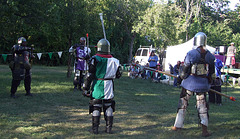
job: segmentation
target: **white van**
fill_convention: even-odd
[[[135,61],[139,61],[139,64],[143,66],[145,66],[148,62],[149,57],[152,51],[156,52],[155,48],[152,48],[152,44],[151,46],[141,46],[140,44],[140,48],[138,48],[136,52],[134,57],[135,59]]]

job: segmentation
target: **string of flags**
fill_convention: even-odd
[[[60,59],[62,57],[62,53],[65,52],[69,52],[67,51],[60,51],[58,52],[49,52],[37,53],[33,53],[33,55],[37,55],[38,59],[40,60],[42,56],[42,54],[47,54],[51,60],[52,58],[53,53],[57,53]],[[2,57],[4,61],[5,62],[6,62],[7,56],[11,56],[13,54],[0,54]]]

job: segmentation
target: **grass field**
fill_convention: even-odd
[[[101,118],[101,122],[99,130],[101,134],[93,135],[88,131],[91,127],[91,115],[88,114],[88,98],[82,96],[80,92],[73,92],[72,78],[66,78],[66,71],[67,67],[57,67],[33,66],[32,73],[32,89],[33,97],[28,97],[24,96],[25,92],[23,82],[19,86],[16,94],[19,98],[15,99],[10,99],[11,73],[7,65],[0,65],[0,96],[1,100],[0,105],[0,138],[17,138],[21,139],[30,138],[38,139],[43,138],[53,139],[66,138],[132,138],[141,139],[152,138],[157,139],[180,138],[201,138],[201,127],[198,126],[198,119],[197,112],[195,108],[195,95],[191,98],[186,117],[184,129],[176,132],[171,130],[175,120],[178,101],[180,92],[180,88],[175,88],[171,86],[159,83],[153,83],[149,80],[135,79],[128,78],[126,72],[123,73],[123,78],[115,80],[115,89],[116,111],[114,114],[114,121],[113,130],[114,134],[107,134],[104,132],[105,124],[103,116]],[[236,97],[236,103],[223,97],[223,106],[218,106],[214,104],[210,104],[210,108],[209,130],[212,134],[209,138],[224,139],[240,139],[240,87],[231,88],[223,86],[222,89],[225,94]]]

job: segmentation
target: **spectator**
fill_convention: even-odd
[[[174,74],[173,70],[173,66],[169,63],[168,62],[170,73],[170,74]]]
[[[139,65],[139,61],[136,61],[136,63],[133,61],[131,64],[129,72],[129,76],[133,79],[138,77],[140,73]]]
[[[173,69],[173,73],[175,76],[179,76],[179,72],[181,64],[181,61],[177,61],[177,64],[175,65]],[[174,87],[178,87],[178,80],[176,77],[174,80],[174,85],[173,83]]]
[[[141,73],[143,79],[147,79],[151,77],[150,71],[146,69],[143,69],[142,75]],[[149,68],[149,64],[148,62],[145,66],[145,67]]]
[[[221,92],[221,87],[222,83],[221,76],[221,69],[223,66],[222,61],[218,59],[216,59],[215,62],[215,69],[216,79],[214,79],[211,85],[211,89],[215,90],[219,92]],[[211,91],[207,92],[209,93],[209,102],[211,103],[215,103],[215,101],[217,105],[221,106],[222,104],[222,102],[221,95],[215,93]]]
[[[235,47],[233,42],[232,41],[231,46],[228,47],[227,54],[226,65],[230,67],[231,68],[233,68],[233,65],[235,65],[235,59],[236,47]]]
[[[158,83],[159,82],[160,82],[161,77],[161,73],[157,72],[152,73],[154,74],[153,81],[154,82]],[[162,71],[161,66],[158,62],[156,69],[157,70]]]
[[[157,64],[158,60],[158,57],[156,56],[154,51],[152,51],[150,56],[148,60],[149,63],[149,67],[152,68],[156,69]]]

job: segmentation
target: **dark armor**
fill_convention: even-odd
[[[13,59],[10,63],[9,67],[11,68],[12,72],[12,80],[11,93],[11,97],[15,98],[16,97],[15,94],[17,90],[17,88],[20,84],[20,80],[24,80],[24,84],[26,92],[26,95],[32,96],[31,92],[30,94],[31,84],[31,73],[30,68],[31,70],[31,65],[29,62],[29,58],[31,54],[29,51],[33,49],[30,47],[26,47],[26,39],[23,37],[22,37],[18,39],[18,45],[14,45],[12,48],[12,53]],[[24,46],[21,46],[22,45]]]
[[[191,74],[191,70],[189,69],[191,69],[191,65],[184,65],[183,65],[181,70],[180,68],[180,75],[181,79],[185,79]]]
[[[22,80],[26,77],[24,76],[30,76],[30,72],[25,75],[26,74],[26,70],[30,70],[31,68],[31,66],[29,62],[29,57],[30,53],[28,51],[32,49],[29,47],[25,47],[17,45],[14,45],[12,49],[13,53],[13,60],[10,64],[10,67],[13,73],[13,75],[12,75],[14,80]]]

